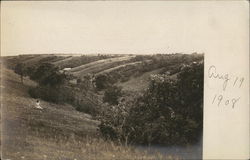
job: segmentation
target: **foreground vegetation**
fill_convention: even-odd
[[[114,139],[128,143],[145,144],[149,145],[153,144],[172,145],[190,145],[197,143],[200,139],[203,126],[202,117],[203,119],[203,64],[194,64],[183,68],[177,76],[176,78],[169,78],[164,75],[152,75],[149,87],[141,94],[129,99],[125,99],[117,104],[113,103],[113,107],[107,106],[103,108],[102,112],[103,114],[99,116],[101,123],[100,128],[103,134],[108,138]],[[119,91],[113,91],[114,93]],[[112,98],[110,101],[113,102]]]

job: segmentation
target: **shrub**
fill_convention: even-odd
[[[54,87],[59,86],[63,83],[66,78],[66,75],[62,73],[59,72],[59,68],[56,67],[52,64],[48,63],[42,63],[33,73],[29,75],[31,79],[39,83],[39,85],[44,86],[49,86]]]
[[[19,75],[20,75],[20,78],[22,84],[23,82],[23,77],[26,75],[25,70],[25,65],[22,63],[18,63],[14,68],[14,72]]]
[[[53,88],[42,86],[43,87],[38,86],[40,87],[30,88],[29,90],[29,94],[30,94],[32,98],[40,98],[46,101],[56,103],[61,103],[65,102],[65,96],[62,94],[64,93],[62,90],[61,92],[59,88]]]
[[[106,102],[110,104],[111,105],[117,105],[118,103],[118,99],[122,96],[121,87],[114,86],[110,86],[109,88],[105,90],[103,100],[103,102]]]
[[[96,108],[92,105],[94,104],[88,103],[87,101],[85,102],[81,102],[77,104],[73,105],[75,106],[77,111],[87,113],[93,115],[95,115],[97,113]]]
[[[109,82],[108,77],[106,74],[102,74],[100,75],[99,75],[95,77],[95,81],[94,82],[97,90],[99,90],[99,91],[104,89],[108,87],[109,86],[110,86]]]

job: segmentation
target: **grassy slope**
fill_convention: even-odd
[[[73,75],[80,76],[89,73],[97,73],[106,69],[108,69],[116,66],[126,62],[127,61],[134,57],[135,56],[122,56],[124,57],[119,57],[106,59],[97,61],[80,66],[72,69],[71,71]]]
[[[135,77],[131,77],[128,81],[121,83],[120,83],[117,85],[122,87],[124,91],[128,91],[135,92],[142,91],[147,88],[147,85],[148,87],[150,81],[149,79],[151,74],[158,74],[161,70],[162,69],[157,69],[155,70],[143,73],[142,75]]]
[[[19,81],[19,77],[11,71],[4,69],[2,70],[4,79],[2,85],[3,114],[2,118],[3,122],[3,131],[4,138],[3,145],[4,149],[3,155],[10,156],[14,155],[16,153],[28,150],[32,148],[32,150],[36,149],[37,145],[32,145],[33,141],[32,140],[33,136],[36,136],[46,138],[51,138],[55,136],[59,136],[63,137],[67,139],[71,136],[78,136],[91,135],[96,134],[97,122],[90,119],[88,115],[75,111],[71,106],[67,105],[57,105],[41,101],[41,106],[45,109],[41,111],[34,108],[35,104],[35,100],[29,97],[27,90],[30,85],[34,85],[34,83],[26,78],[24,86]],[[31,137],[30,141],[27,141],[27,137]]]
[[[34,58],[24,60],[23,63],[25,63],[28,64],[26,63],[33,65],[37,63],[44,58],[50,57],[53,55],[37,55],[39,56],[35,56]]]
[[[89,63],[99,60],[107,58],[107,57],[95,55],[83,55],[79,56],[72,56],[72,57],[57,61],[56,61],[52,63],[62,69],[65,68],[73,68]]]
[[[123,68],[133,66],[135,66],[142,63],[141,61],[137,62],[139,61],[135,62],[133,62],[120,65],[119,65],[115,67],[104,70],[99,72],[97,75],[102,74],[108,74],[108,73],[123,69]]]
[[[52,63],[57,61],[61,61],[68,58],[69,57],[63,56],[58,56],[51,54],[47,54],[49,55],[39,55],[32,57],[34,58],[28,58],[27,56],[27,58],[23,60],[23,64],[24,63],[30,66],[31,66],[41,63],[46,63],[44,62]]]
[[[71,160],[100,159],[172,159],[171,155],[163,158],[161,154],[149,155],[145,152],[140,152],[131,148],[116,145],[111,142],[105,142],[97,137],[97,121],[92,120],[90,116],[76,111],[69,105],[57,105],[41,101],[41,106],[45,109],[41,110],[34,109],[35,100],[29,97],[27,91],[29,86],[33,86],[36,84],[28,79],[24,79],[24,84],[20,84],[18,75],[7,69],[3,68],[1,76],[2,81],[1,85],[2,95],[2,134],[2,158],[6,159],[17,160],[23,159],[30,160]]]
[[[105,59],[96,61],[86,64],[81,65],[81,66],[76,67],[71,70],[71,72],[78,72],[89,67],[91,67],[97,65],[104,64],[104,63],[112,60],[113,58],[109,59]],[[115,57],[114,59],[116,59]]]
[[[55,62],[52,64],[59,66],[59,65],[63,65],[64,63],[68,63],[68,61],[70,61],[75,57],[69,57]],[[78,57],[77,56],[77,58],[78,58]]]

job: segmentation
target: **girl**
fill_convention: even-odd
[[[44,109],[40,106],[40,101],[38,99],[36,102],[36,108],[40,109]]]

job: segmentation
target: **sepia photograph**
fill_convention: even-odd
[[[107,54],[91,55],[24,55],[3,57],[2,71],[3,125],[3,132],[2,151],[3,157],[11,159],[46,159],[90,159],[181,159],[185,158],[192,159],[200,159],[202,151],[203,101],[203,54],[177,54],[135,55],[111,55]]]
[[[202,2],[144,1],[48,1],[2,1],[1,6],[1,125],[1,156],[3,160],[166,160],[203,159],[204,113],[204,62],[207,55],[207,44],[205,39],[216,34],[210,30],[220,24],[210,14],[210,9],[215,6],[206,7]],[[209,78],[216,78],[216,65],[211,65],[209,72]],[[221,103],[220,99],[215,97],[211,103]],[[235,99],[233,106],[238,105]]]

